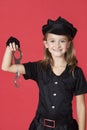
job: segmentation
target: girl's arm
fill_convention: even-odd
[[[15,43],[10,43],[9,46],[7,46],[4,56],[2,62],[2,68],[1,66],[2,70],[15,73],[18,72],[22,73],[20,74],[25,74],[25,70],[23,65],[19,64],[12,64],[12,61],[13,51],[16,51],[18,48],[17,44],[16,46]]]
[[[86,130],[86,109],[85,100],[85,96],[83,94],[81,95],[76,96],[76,102],[77,110],[77,114],[78,120],[79,130]]]

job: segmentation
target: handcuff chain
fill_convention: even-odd
[[[20,53],[20,57],[18,58],[17,59],[14,53],[15,53],[14,51],[13,55],[15,64],[20,64],[20,62],[22,58],[22,53],[21,49],[18,49],[19,53]],[[20,77],[20,72],[17,71],[15,75],[14,81],[15,87],[19,88],[17,87],[19,87],[18,81]]]

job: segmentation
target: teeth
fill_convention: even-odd
[[[61,50],[55,50],[53,51],[57,51],[57,52]]]

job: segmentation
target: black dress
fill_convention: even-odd
[[[60,76],[55,75],[51,70],[50,64],[47,69],[48,70],[44,70],[40,65],[39,62],[29,62],[24,64],[23,64],[25,68],[26,74],[23,75],[26,80],[29,79],[35,80],[37,82],[39,89],[39,101],[37,110],[36,115],[31,124],[29,130],[78,130],[78,125],[76,120],[74,118],[73,120],[72,111],[72,101],[74,94],[75,96],[78,95],[83,94],[87,92],[87,87],[86,80],[83,73],[81,68],[76,66],[75,71],[75,76],[74,78],[70,72],[70,66],[67,65],[66,68]]]

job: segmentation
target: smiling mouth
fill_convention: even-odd
[[[60,49],[56,49],[58,50],[53,49],[53,51],[58,52],[63,51]]]

